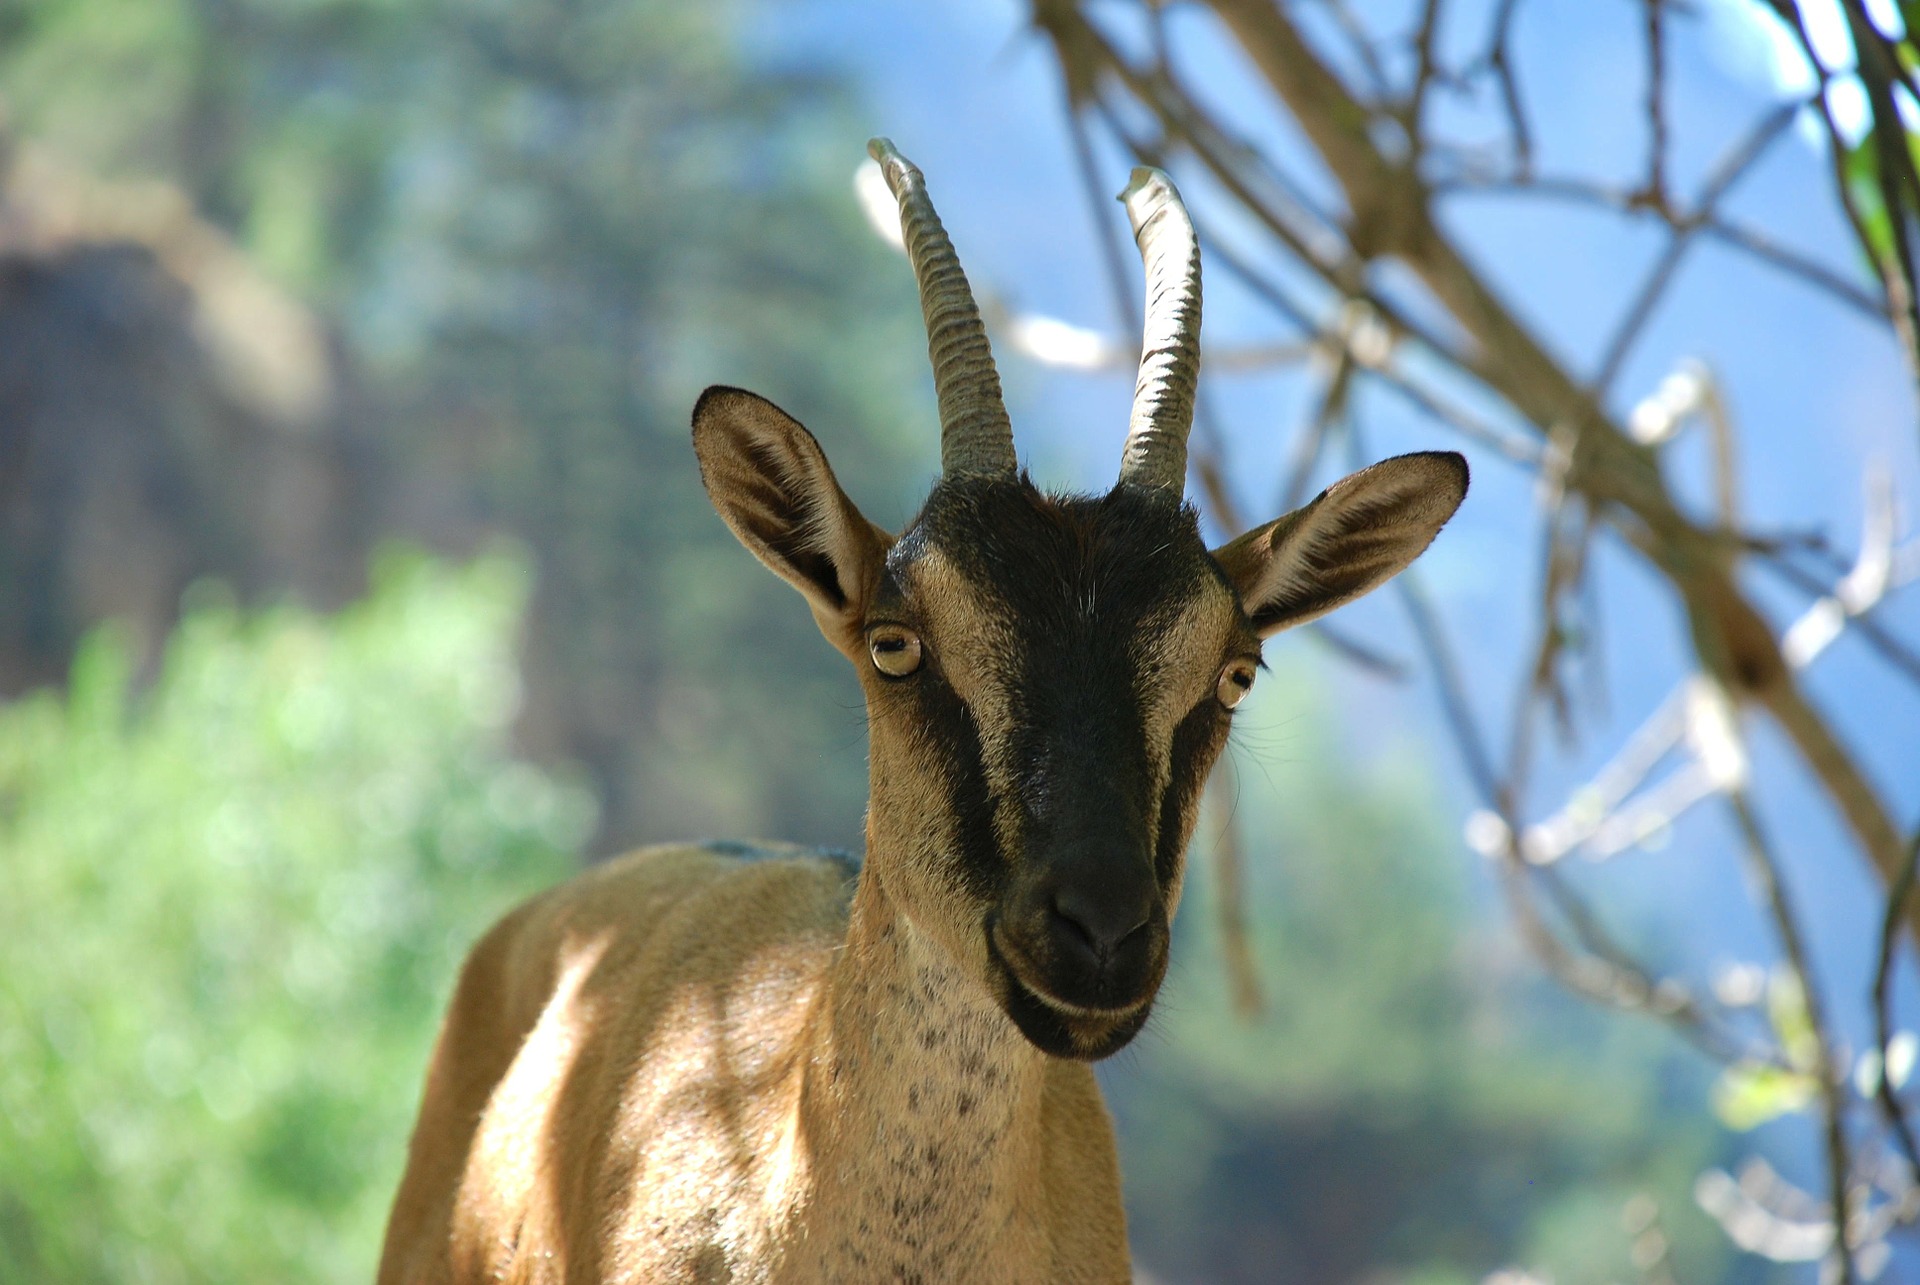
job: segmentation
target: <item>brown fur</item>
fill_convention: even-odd
[[[1088,1067],[1041,1055],[891,907],[877,879],[863,881],[856,898],[840,864],[812,856],[749,863],[698,849],[657,847],[600,867],[522,907],[488,934],[468,961],[429,1073],[426,1101],[387,1236],[380,1283],[813,1281],[856,1280],[1099,1282],[1128,1280],[1124,1220],[1110,1125]]]

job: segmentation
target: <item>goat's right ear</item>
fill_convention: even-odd
[[[704,392],[693,411],[693,442],[703,480],[712,504],[737,537],[762,563],[802,591],[825,637],[849,656],[862,654],[861,628],[864,605],[878,579],[892,537],[865,519],[840,487],[817,441],[803,426],[768,400],[740,389],[715,385]]]

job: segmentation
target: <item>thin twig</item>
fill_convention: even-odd
[[[1665,110],[1666,63],[1663,12],[1663,0],[1643,0],[1648,66],[1646,113],[1648,121],[1649,147],[1645,198],[1658,212],[1669,209],[1666,169],[1668,146],[1668,129]]]
[[[1344,417],[1357,365],[1350,350],[1343,343],[1333,355],[1333,370],[1325,381],[1305,429],[1296,436],[1293,454],[1281,492],[1280,511],[1287,512],[1299,507],[1306,499],[1313,472],[1330,431]]]
[[[1390,93],[1388,77],[1368,33],[1343,0],[1322,0],[1322,5],[1329,13],[1335,25],[1347,39],[1367,81],[1372,98],[1377,103],[1385,103]]]
[[[1886,910],[1882,921],[1872,997],[1875,1016],[1875,1036],[1880,1064],[1876,1097],[1882,1112],[1894,1134],[1910,1169],[1909,1181],[1920,1185],[1920,1153],[1903,1105],[1897,1097],[1890,1078],[1888,1053],[1891,1037],[1891,999],[1892,965],[1906,900],[1911,895],[1920,863],[1920,828],[1916,828],[1907,863],[1888,895]]]
[[[1781,877],[1780,867],[1745,790],[1732,790],[1726,798],[1745,845],[1751,873],[1761,891],[1790,968],[1801,991],[1807,1019],[1814,1036],[1809,1074],[1816,1080],[1822,1108],[1828,1182],[1834,1231],[1833,1250],[1837,1257],[1838,1285],[1853,1285],[1856,1279],[1852,1254],[1847,1242],[1852,1165],[1844,1125],[1845,1104],[1840,1079],[1833,1064],[1830,1029],[1804,937]]]
[[[1699,221],[1699,233],[1816,287],[1863,316],[1883,323],[1890,319],[1886,305],[1840,273],[1772,240],[1764,233],[1723,217]],[[1567,176],[1528,178],[1467,172],[1433,182],[1430,189],[1438,196],[1470,194],[1538,197],[1606,208],[1622,214],[1656,217],[1655,212],[1636,203],[1632,191],[1605,184]],[[1676,220],[1685,226],[1692,217],[1682,213]]]
[[[1667,218],[1673,229],[1667,245],[1607,345],[1595,381],[1595,388],[1602,396],[1615,380],[1630,350],[1674,276],[1695,235],[1712,219],[1719,203],[1752,168],[1776,139],[1783,135],[1798,110],[1790,105],[1769,113],[1714,169],[1689,217],[1675,222],[1663,187],[1649,197],[1656,212]],[[1650,12],[1657,13],[1662,0],[1647,0]],[[1657,19],[1651,19],[1655,33],[1660,28]]]
[[[1920,686],[1920,654],[1911,650],[1867,614],[1849,616],[1847,624],[1859,632],[1861,639],[1915,684]],[[1758,564],[1793,586],[1817,598],[1831,597],[1833,590],[1831,586],[1797,567],[1777,553],[1759,556]]]
[[[1499,429],[1420,386],[1395,367],[1366,366],[1360,373],[1391,391],[1429,417],[1512,462],[1537,467],[1543,453],[1532,442]],[[1313,320],[1306,306],[1273,279],[1255,268],[1228,243],[1212,237],[1208,242],[1211,263],[1219,267],[1305,333],[1321,336],[1327,329]]]
[[[1830,268],[1775,242],[1764,233],[1730,221],[1715,221],[1703,227],[1704,234],[1823,291],[1866,318],[1884,322],[1890,318],[1888,306]]]
[[[1245,883],[1246,861],[1232,807],[1226,801],[1217,780],[1209,792],[1216,820],[1212,853],[1214,858],[1216,927],[1220,934],[1222,956],[1228,977],[1233,1010],[1244,1021],[1255,1021],[1265,1012],[1265,1003],[1248,928]]]
[[[1491,806],[1499,807],[1506,794],[1483,739],[1474,724],[1459,667],[1435,613],[1413,571],[1402,572],[1393,583],[1431,668],[1440,696],[1442,712],[1452,731],[1466,768],[1481,796]]]
[[[1436,58],[1435,43],[1441,12],[1441,0],[1423,0],[1420,19],[1412,42],[1416,61],[1414,83],[1399,114],[1412,148],[1412,160],[1417,164],[1424,137],[1424,110],[1429,88],[1440,72]]]
[[[1524,689],[1516,703],[1508,759],[1508,788],[1517,797],[1524,791],[1531,764],[1533,709],[1545,698],[1564,737],[1571,735],[1571,712],[1564,685],[1558,680],[1558,660],[1566,645],[1566,632],[1560,620],[1560,603],[1582,581],[1592,529],[1591,512],[1579,504],[1578,536],[1573,535],[1567,518],[1564,491],[1548,511],[1544,527],[1546,549],[1539,615],[1540,621],[1534,659],[1523,681]]]
[[[1283,192],[1264,195],[1254,190],[1232,160],[1246,149],[1233,147],[1222,129],[1190,99],[1171,96],[1163,79],[1145,75],[1125,60],[1091,28],[1082,27],[1080,37],[1133,94],[1159,117],[1163,128],[1186,144],[1235,200],[1256,217],[1293,255],[1346,297],[1364,300],[1397,335],[1415,339],[1441,359],[1487,377],[1481,355],[1454,346],[1367,285],[1364,262],[1355,254],[1342,231],[1313,217],[1308,209]],[[1119,140],[1149,164],[1165,167],[1167,148],[1143,138],[1102,102],[1102,120]]]
[[[1120,241],[1119,224],[1113,215],[1112,202],[1103,198],[1093,146],[1082,115],[1070,106],[1066,112],[1073,149],[1090,220],[1101,254],[1106,273],[1117,326],[1116,334],[1127,335],[1135,329],[1137,315],[1132,284],[1134,274],[1127,261],[1126,251]]]
[[[1904,853],[1904,837],[1892,823],[1877,788],[1781,659],[1773,630],[1734,576],[1728,535],[1697,523],[1678,503],[1653,454],[1632,440],[1513,310],[1434,215],[1417,178],[1385,157],[1366,127],[1367,114],[1302,33],[1286,9],[1260,0],[1207,0],[1278,99],[1287,107],[1341,189],[1371,252],[1403,263],[1466,334],[1469,352],[1466,368],[1545,434],[1566,426],[1576,434],[1569,483],[1595,502],[1597,513],[1656,567],[1686,608],[1690,638],[1705,670],[1728,683],[1738,697],[1763,707],[1791,740],[1800,759],[1838,806],[1864,853],[1884,879],[1891,880]]]
[[[1392,336],[1393,370],[1360,359],[1360,375],[1384,379],[1437,358],[1440,380],[1470,377],[1548,440],[1565,431],[1573,441],[1565,484],[1588,502],[1594,515],[1646,556],[1684,603],[1702,668],[1731,684],[1736,696],[1766,708],[1846,818],[1882,875],[1891,881],[1906,848],[1866,775],[1805,696],[1781,656],[1772,629],[1737,582],[1733,561],[1744,540],[1725,518],[1713,527],[1696,522],[1675,501],[1650,450],[1633,441],[1515,314],[1433,215],[1433,194],[1376,129],[1380,112],[1357,98],[1298,29],[1291,10],[1260,0],[1212,0],[1211,5],[1325,165],[1348,214],[1335,221],[1290,195],[1267,159],[1234,137],[1175,82],[1171,67],[1134,67],[1100,36],[1075,0],[1036,0],[1036,15],[1078,67],[1100,69],[1096,107],[1116,136],[1144,158],[1187,149],[1213,175],[1224,195],[1272,235],[1288,256],[1342,299],[1366,299]],[[1695,1043],[1716,1041],[1719,1030],[1679,989],[1649,977],[1607,939],[1603,927],[1565,881],[1529,868],[1520,856],[1514,783],[1494,776],[1436,618],[1415,608],[1413,621],[1469,774],[1507,836],[1481,849],[1498,853],[1518,922],[1557,975],[1573,975],[1585,993],[1667,1017]],[[1718,217],[1711,189],[1698,209],[1682,215],[1643,195],[1609,193],[1602,198],[1631,214],[1651,213],[1689,237],[1710,236],[1884,318],[1886,310],[1846,280]],[[1533,172],[1531,130],[1510,56],[1518,0],[1498,0],[1488,54],[1474,66],[1498,77],[1509,120],[1514,172],[1523,183]],[[1415,277],[1438,309],[1405,310],[1376,297],[1374,259],[1392,260]],[[1325,302],[1278,308],[1306,336],[1339,333],[1316,320]],[[1538,895],[1548,895],[1583,952],[1543,917]]]
[[[1364,373],[1370,386],[1377,385],[1399,397],[1431,419],[1466,438],[1495,452],[1501,457],[1523,466],[1538,467],[1543,453],[1533,443],[1497,429],[1459,407],[1443,401],[1393,370],[1367,369]]]
[[[1394,585],[1405,606],[1441,698],[1443,713],[1459,754],[1490,813],[1499,818],[1506,839],[1494,848],[1504,876],[1502,883],[1523,939],[1548,971],[1571,990],[1613,1007],[1653,1015],[1709,1056],[1729,1063],[1740,1059],[1771,1060],[1764,1052],[1757,1055],[1721,1030],[1685,987],[1670,981],[1658,981],[1615,942],[1580,896],[1551,870],[1533,868],[1523,860],[1518,845],[1517,799],[1512,782],[1499,779],[1473,717],[1450,645],[1413,572],[1395,577]],[[1545,922],[1531,896],[1536,886],[1544,890],[1585,951],[1574,952]],[[1349,425],[1347,444],[1355,464],[1366,456],[1366,447],[1357,426]]]
[[[1492,32],[1484,62],[1495,74],[1511,132],[1515,169],[1522,176],[1530,175],[1533,167],[1533,145],[1517,75],[1510,53],[1512,30],[1519,0],[1501,0],[1492,22]]]

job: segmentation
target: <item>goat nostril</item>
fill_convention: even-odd
[[[1052,905],[1053,914],[1056,920],[1065,926],[1067,933],[1092,953],[1099,954],[1102,946],[1094,933],[1086,924],[1056,898]]]
[[[1069,897],[1054,896],[1051,906],[1054,918],[1063,926],[1064,934],[1102,963],[1117,950],[1147,927],[1150,915],[1145,912],[1116,915],[1107,909],[1083,905]]]

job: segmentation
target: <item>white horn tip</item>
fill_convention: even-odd
[[[1136,232],[1156,213],[1170,202],[1179,203],[1180,198],[1169,176],[1163,171],[1155,167],[1139,166],[1132,170],[1129,184],[1117,198],[1125,205],[1132,225]]]

